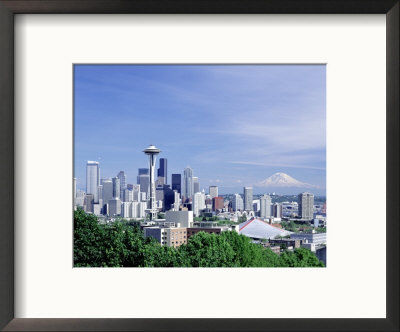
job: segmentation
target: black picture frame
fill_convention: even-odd
[[[9,331],[201,331],[399,331],[399,149],[400,138],[399,131],[399,17],[400,7],[399,0],[218,0],[71,0],[0,0],[0,171],[0,252],[0,328]],[[352,14],[386,14],[387,100],[386,153],[387,157],[386,192],[387,202],[386,206],[387,216],[386,237],[387,241],[386,262],[386,277],[387,319],[381,319],[138,319],[24,319],[14,318],[14,118],[14,14],[52,14],[104,14],[108,13],[165,14]]]

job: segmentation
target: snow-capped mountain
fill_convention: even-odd
[[[256,184],[256,186],[263,187],[292,187],[313,188],[318,188],[317,186],[299,181],[288,175],[284,173],[278,172]]]

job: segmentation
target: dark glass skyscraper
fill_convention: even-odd
[[[181,194],[181,174],[172,174],[172,185],[171,189],[173,190],[177,190],[178,193]]]
[[[167,159],[165,158],[160,158],[160,167],[158,169],[158,177],[163,177],[165,182],[163,183],[166,184],[167,184]]]
[[[149,168],[140,168],[138,169],[137,184],[140,184],[140,175],[149,175]]]

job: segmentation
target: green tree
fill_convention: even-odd
[[[234,266],[233,263],[235,254],[232,248],[224,238],[215,234],[209,234],[204,232],[200,232],[189,238],[188,244],[179,246],[179,251],[182,256],[183,262],[188,263],[193,267],[221,267]]]
[[[315,254],[309,250],[305,248],[299,248],[294,250],[294,252],[286,251],[282,253],[280,257],[282,266],[287,267],[322,267],[324,266],[323,262],[319,261]]]

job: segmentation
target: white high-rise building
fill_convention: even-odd
[[[253,188],[251,187],[244,187],[244,210],[248,211],[252,211],[253,209]]]
[[[266,218],[271,217],[271,197],[268,195],[263,195],[260,199],[260,217],[262,218]]]
[[[243,211],[244,209],[244,205],[242,197],[237,193],[234,196],[232,203],[232,209],[235,211]]]
[[[273,217],[276,218],[282,218],[283,211],[282,204],[278,203],[274,203],[273,206]]]
[[[124,191],[124,195],[123,195],[125,203],[126,202],[130,202],[134,201],[134,194],[133,190],[125,189]]]
[[[210,198],[218,197],[218,187],[216,186],[209,186],[209,195],[212,197]]]
[[[121,216],[124,218],[132,218],[131,207],[132,209],[132,202],[122,202],[121,207]]]
[[[180,202],[180,195],[178,191],[176,190],[174,190],[174,198],[173,209],[174,211],[178,211],[179,210]]]
[[[131,202],[131,215],[130,213],[131,218],[145,218],[146,216],[147,202]]]
[[[184,169],[183,177],[183,181],[182,196],[186,197],[185,198],[185,199],[190,198],[192,198],[193,194],[193,170],[189,166]]]
[[[298,208],[299,216],[303,219],[309,220],[313,219],[313,213],[314,197],[313,193],[305,192],[298,195]]]
[[[98,203],[98,187],[100,183],[100,171],[99,162],[95,161],[87,161],[86,174],[86,194],[90,194],[94,196],[93,197],[94,203]]]
[[[193,213],[195,217],[198,217],[200,215],[200,211],[204,209],[205,209],[205,196],[204,192],[198,192],[194,194],[193,199]]]

